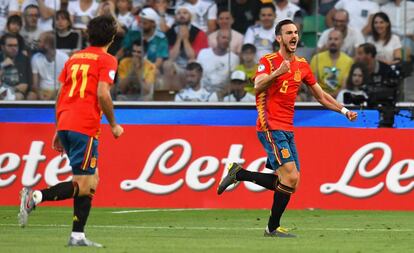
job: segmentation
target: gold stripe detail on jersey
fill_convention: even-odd
[[[257,105],[258,117],[262,130],[267,131],[268,131],[268,129],[265,114],[265,108],[266,98],[267,92],[263,92],[258,95],[258,101]]]

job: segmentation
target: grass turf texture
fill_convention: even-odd
[[[119,209],[93,208],[86,229],[88,238],[105,245],[105,249],[87,248],[65,248],[71,229],[72,208],[39,207],[30,215],[28,228],[19,228],[16,217],[19,207],[0,207],[0,251],[5,253],[24,252],[36,253],[59,252],[212,252],[374,252],[414,252],[412,241],[414,233],[414,212],[347,211],[321,211],[288,210],[281,223],[299,237],[295,239],[263,238],[263,231],[266,226],[269,210],[167,210],[163,209],[121,213],[113,213],[121,211],[134,211],[138,209]]]

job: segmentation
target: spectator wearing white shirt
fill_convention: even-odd
[[[255,96],[247,92],[246,92],[245,88],[247,83],[247,77],[246,75],[243,71],[237,70],[231,74],[230,83],[230,94],[224,97],[223,100],[225,102],[255,102]]]
[[[255,25],[249,27],[246,32],[244,39],[244,44],[252,44],[256,47],[257,51],[256,55],[257,59],[261,58],[264,54],[272,53],[273,51],[272,43],[275,41],[275,37],[274,33],[276,24],[275,21],[276,17],[275,8],[273,4],[269,3],[270,4],[263,4],[260,9],[259,18],[259,23]]]
[[[201,84],[201,80],[203,73],[203,69],[200,64],[196,62],[192,62],[187,65],[186,70],[186,88],[180,90],[180,92],[175,95],[175,102],[214,102],[218,101],[217,93],[213,92],[210,92],[203,88]]]
[[[32,87],[27,99],[30,100],[37,98],[41,100],[54,100],[59,86],[58,78],[65,64],[69,57],[66,53],[55,49],[55,37],[54,33],[49,31],[41,34],[39,42],[39,52],[33,55],[31,62],[33,77]]]
[[[377,52],[376,59],[385,63],[389,65],[397,63],[401,61],[402,56],[401,52],[402,46],[399,37],[391,32],[391,23],[386,13],[379,12],[374,15],[371,25],[372,33],[367,39],[367,42],[372,43],[376,48]]]
[[[13,14],[21,15],[24,11],[27,6],[31,5],[35,5],[39,7],[40,15],[39,23],[38,24],[39,28],[43,31],[49,31],[53,30],[52,23],[53,25],[53,19],[56,11],[60,9],[61,5],[61,0],[24,0],[22,1],[14,0],[10,1],[9,8],[9,15],[15,15]]]
[[[334,8],[329,11],[326,17],[326,22],[329,28],[333,26],[333,18],[336,11],[340,9],[345,9],[349,14],[349,24],[352,28],[360,30],[365,36],[371,32],[370,23],[373,15],[379,11],[379,7],[378,3],[371,0],[341,0],[336,3]]]
[[[350,56],[353,56],[357,47],[361,44],[365,42],[365,39],[360,31],[349,26],[349,15],[347,11],[343,9],[340,9],[335,12],[333,20],[333,27],[325,30],[322,34],[317,43],[318,51],[323,51],[327,49],[327,45],[328,39],[329,34],[333,29],[341,31],[344,37],[344,41],[341,50]]]
[[[288,0],[273,0],[276,10],[276,23],[277,23],[283,20],[288,19],[293,21],[296,16],[302,16],[300,7],[294,3]]]
[[[117,0],[116,5],[116,17],[120,25],[124,27],[126,30],[130,29],[135,19],[131,12],[132,6],[132,0]]]
[[[96,0],[79,0],[77,1],[70,1],[69,0],[67,9],[71,16],[73,27],[74,29],[78,29],[84,31],[86,31],[87,25],[91,19],[95,17],[99,7],[99,5]]]
[[[219,11],[217,21],[219,28],[219,29],[230,30],[231,30],[231,36],[230,49],[233,53],[240,54],[243,43],[244,36],[231,28],[234,21],[230,11],[227,10],[227,9],[223,9]],[[215,31],[208,36],[208,46],[214,48],[217,44],[217,39],[216,41],[218,31]]]
[[[24,39],[29,55],[37,50],[40,35],[43,31],[39,28],[38,24],[38,20],[40,16],[39,9],[40,8],[36,5],[28,5],[25,9],[23,15],[24,24],[22,29],[20,30],[20,34]]]
[[[203,31],[209,34],[216,30],[217,7],[216,3],[214,1],[202,0],[186,0],[182,3],[178,3],[177,6],[178,7],[182,5],[190,9],[192,14],[193,18],[192,17],[193,24]]]
[[[201,50],[197,58],[197,62],[201,64],[203,68],[203,74],[202,85],[210,92],[217,92],[220,100],[224,97],[225,90],[229,79],[229,72],[234,70],[239,63],[239,57],[235,54],[233,52],[229,52],[230,36],[230,30],[220,30],[217,34],[217,47],[213,48],[206,48]]]
[[[402,43],[407,50],[408,47],[409,51],[406,55],[414,54],[414,2],[410,1],[400,0],[393,0],[381,6],[381,11],[387,14],[391,21],[391,29],[392,33],[398,35],[402,41]]]

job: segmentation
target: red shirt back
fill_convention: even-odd
[[[293,127],[294,105],[298,91],[302,82],[310,86],[315,84],[316,80],[309,65],[304,58],[300,58],[295,56],[294,60],[290,62],[290,71],[276,78],[268,88],[268,89],[259,94],[256,94],[256,105],[258,113],[258,117],[256,127],[257,131],[280,130],[293,131]],[[258,68],[256,72],[256,77],[264,73],[269,74],[276,70],[284,60],[278,52],[265,55],[259,61]]]
[[[115,57],[105,52],[99,47],[90,47],[77,52],[70,57],[61,73],[59,80],[61,83],[61,89],[59,98],[57,102],[56,110],[57,118],[57,130],[69,130],[85,134],[89,136],[98,137],[100,130],[100,124],[102,113],[98,100],[97,91],[99,81],[113,84],[117,66],[117,61]]]

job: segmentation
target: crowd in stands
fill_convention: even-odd
[[[86,28],[89,20],[98,15],[113,15],[119,24],[118,31],[108,52],[118,58],[119,64],[113,95],[115,101],[152,101],[156,100],[218,102],[255,102],[253,79],[259,58],[278,49],[274,34],[275,24],[284,19],[291,19],[298,25],[302,39],[298,44],[297,55],[308,61],[322,88],[343,103],[344,92],[367,96],[363,87],[386,79],[391,65],[400,64],[411,67],[411,56],[414,52],[414,2],[406,0],[323,0],[316,1],[300,0],[104,0],[0,0],[0,100],[55,100],[59,86],[58,78],[66,60],[77,51],[87,46]],[[296,101],[312,101],[304,84]]]

